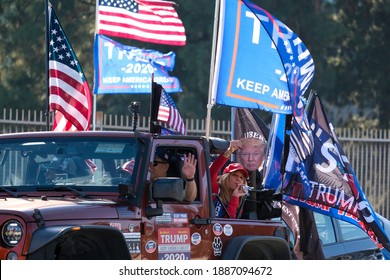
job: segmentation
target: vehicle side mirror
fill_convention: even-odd
[[[185,183],[182,178],[174,177],[163,177],[153,180],[151,187],[151,191],[152,199],[156,201],[158,200],[167,201],[171,201],[182,202],[184,197],[184,193]]]
[[[174,177],[163,177],[155,179],[151,184],[150,189],[151,198],[156,202],[156,208],[149,207],[145,209],[146,211],[146,216],[149,218],[155,216],[159,216],[163,214],[163,201],[171,201],[182,202],[184,197],[184,193],[185,183],[182,178]]]

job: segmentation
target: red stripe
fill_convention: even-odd
[[[56,103],[52,103],[50,107],[51,107],[52,110],[57,110],[61,112],[70,123],[74,125],[78,130],[83,131],[84,129],[84,128],[80,122],[73,116],[67,112],[66,108],[64,108],[58,104]],[[69,128],[68,129],[69,131]]]
[[[159,106],[158,117],[156,118],[160,121],[165,122],[169,121],[170,115],[170,109],[167,107]]]
[[[100,20],[99,23],[102,24],[109,25],[113,27],[119,27],[130,28],[148,33],[153,34],[163,34],[170,35],[185,36],[185,31],[181,32],[176,31],[172,31],[154,30],[141,27],[143,26],[138,26],[130,24],[114,22],[109,21],[105,20]]]
[[[59,69],[50,69],[49,72],[49,77],[57,78],[64,81],[70,85],[78,91],[84,94],[84,85],[81,80],[81,76],[79,80],[72,79],[74,78],[68,75],[68,74],[58,70]]]
[[[68,131],[72,129],[72,131],[74,126],[73,125],[71,122],[65,118],[65,116],[60,111],[55,111],[55,118],[54,117],[53,130],[57,130],[57,127],[58,127],[58,131]],[[61,127],[58,127],[58,126],[61,123]],[[65,125],[63,125],[65,123]]]
[[[69,94],[62,89],[62,88],[54,86],[50,86],[49,91],[51,95],[57,95],[59,96],[70,106],[76,109],[88,120],[89,108],[86,108],[84,104],[80,103],[79,101],[74,98]]]
[[[168,7],[172,9],[173,9],[172,4],[173,6],[174,2],[166,1],[156,1],[140,0],[135,1],[139,3],[139,5],[155,6]]]
[[[133,20],[139,23],[140,24],[152,24],[157,26],[166,25],[164,26],[169,26],[184,27],[182,23],[180,22],[170,22],[158,21],[150,19],[147,19],[143,18],[143,19],[136,17],[130,15],[132,14],[125,14],[120,12],[104,11],[99,10],[99,15],[104,15],[119,19],[123,22],[125,22],[128,20]],[[160,17],[162,20],[171,18],[169,19],[174,19],[179,20],[179,18],[178,17],[166,16],[157,15],[154,13],[141,12],[140,14],[147,15],[151,15]],[[99,22],[104,22],[101,20],[99,20]],[[125,26],[127,25],[122,25]]]
[[[60,131],[68,131],[72,129],[73,125],[70,121],[68,121],[65,117],[60,111],[56,111],[52,129],[53,131],[57,129],[58,124],[65,121],[65,126],[63,126],[60,128],[58,128],[62,130]]]
[[[131,39],[138,40],[144,42],[156,43],[165,44],[169,43],[170,45],[179,46],[183,46],[187,43],[185,41],[167,40],[161,39],[159,40],[151,38],[147,38],[139,36],[136,36],[132,34],[125,33],[119,32],[115,32],[107,30],[100,29],[99,32],[99,34],[118,37],[129,39]]]

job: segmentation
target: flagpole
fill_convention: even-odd
[[[48,11],[49,0],[45,0],[45,22],[46,30],[45,39],[46,47],[45,45],[46,51],[46,56],[45,60],[46,66],[46,108],[46,130],[49,131],[50,129],[50,104],[49,99],[50,95],[49,90],[49,31],[50,33],[49,28],[50,28],[49,23],[49,9]]]
[[[210,73],[209,85],[208,100],[207,108],[206,125],[206,138],[209,139],[211,131],[211,110],[213,105],[212,104],[212,95],[214,79],[215,56],[216,50],[217,33],[218,27],[218,22],[219,8],[220,0],[215,0],[214,26],[213,29],[213,37],[211,54]]]
[[[96,113],[97,99],[97,95],[92,92],[93,101],[92,116],[92,128],[95,132],[96,128]],[[95,45],[97,31],[98,21],[98,0],[96,0],[95,17],[95,30],[94,43]],[[96,82],[94,79],[94,83]],[[96,55],[95,53],[94,55]],[[96,71],[95,69],[94,71]],[[95,48],[94,49],[95,51]]]

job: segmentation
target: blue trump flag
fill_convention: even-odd
[[[265,163],[264,186],[265,188],[272,189],[277,188],[281,185],[282,181],[282,169],[281,171],[282,163],[282,155],[284,143],[284,125],[286,121],[286,115],[282,114],[273,114],[270,132],[268,150],[269,148],[267,160]]]
[[[313,78],[314,72],[314,64],[310,54],[306,47],[298,37],[285,25],[266,11],[246,0],[221,0],[220,26],[216,59],[216,68],[213,86],[212,104],[217,104],[248,108],[256,108],[275,113],[291,114]]]
[[[283,189],[284,200],[289,203],[313,210],[313,211],[340,219],[355,225],[359,227],[366,232],[377,246],[381,249],[383,254],[387,260],[390,256],[390,242],[374,211],[361,188],[350,164],[338,140],[337,136],[331,123],[329,123],[318,95],[315,95],[309,112],[310,126],[313,132],[314,146],[314,150],[301,164],[297,166],[298,170],[297,174],[292,175],[288,174],[286,182],[288,182]]]
[[[95,40],[94,51],[95,80],[94,89],[95,94],[151,94],[152,74],[154,77],[154,81],[162,85],[168,93],[182,92],[179,81],[176,77],[170,77],[168,72],[173,70],[175,63],[175,53],[171,52],[164,54],[154,50],[146,50],[124,45],[117,42],[102,35],[96,34]]]

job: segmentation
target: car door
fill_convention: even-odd
[[[170,156],[169,168],[166,176],[174,179],[181,180],[181,173],[183,162],[184,154],[192,153],[198,161],[197,169],[195,174],[194,179],[197,184],[198,192],[197,198],[191,203],[183,201],[173,201],[165,198],[162,204],[162,214],[147,219],[143,218],[143,223],[144,233],[142,236],[142,249],[144,249],[143,259],[175,260],[202,259],[209,258],[212,249],[210,241],[210,233],[211,225],[207,222],[210,215],[210,208],[207,189],[207,185],[206,166],[201,164],[202,160],[202,146],[194,142],[191,146],[187,141],[187,145],[180,145],[180,143],[175,143],[175,145],[164,143],[158,146],[164,149]],[[145,207],[157,208],[156,202],[149,198],[150,204]],[[195,219],[198,222],[191,222]]]
[[[377,247],[363,230],[352,224],[339,219],[336,219],[329,216],[316,213],[314,213],[315,220],[317,228],[322,245],[323,251],[326,259],[379,259],[381,255]]]

